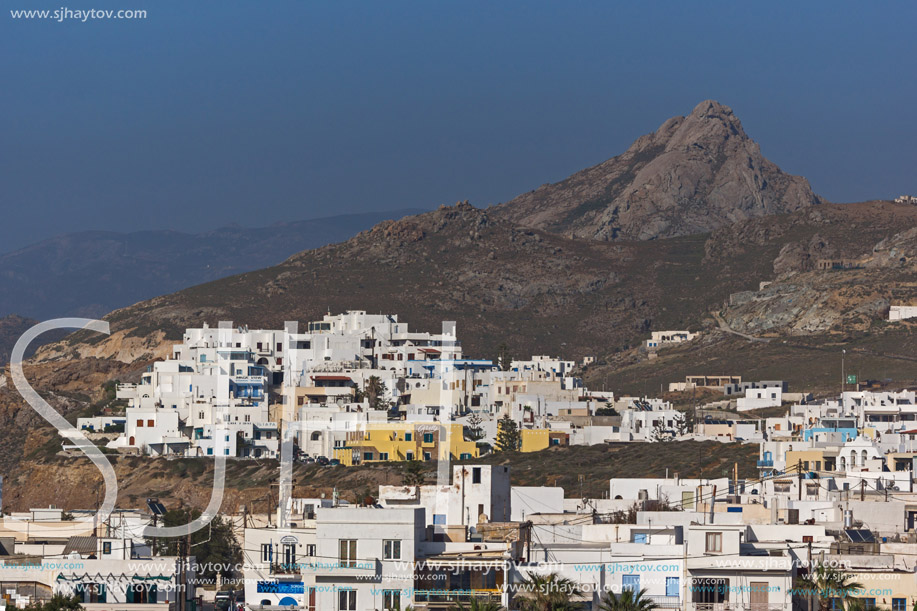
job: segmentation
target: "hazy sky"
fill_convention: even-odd
[[[436,206],[466,198],[478,206],[499,202],[615,155],[670,116],[688,113],[702,99],[713,98],[732,107],[767,156],[788,172],[805,175],[819,194],[838,202],[917,193],[917,52],[915,46],[917,3],[769,2],[500,2],[293,1],[78,1],[5,0],[0,18],[0,190],[0,252],[58,233],[82,229],[182,228],[197,232],[233,222],[252,225],[365,210]],[[71,22],[13,20],[7,9],[61,8],[146,8],[147,20]]]

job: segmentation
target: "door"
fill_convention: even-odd
[[[750,582],[749,587],[749,594],[750,611],[766,611],[768,604],[768,582]]]

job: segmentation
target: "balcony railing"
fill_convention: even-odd
[[[694,603],[693,606],[694,611],[786,611],[792,607],[790,603],[785,604],[775,603],[743,603],[739,604],[729,603]],[[692,609],[690,605],[686,609]]]
[[[485,603],[489,602],[499,605],[501,602],[501,592],[498,590],[459,590],[452,592],[433,589],[435,590],[416,590],[414,594],[414,603],[430,606],[444,606],[452,609],[456,603],[465,603],[469,602],[473,599],[479,602]]]
[[[773,467],[774,463],[773,459],[762,459],[757,461],[757,466],[760,467]]]
[[[655,608],[662,609],[681,609],[682,607],[679,596],[658,596],[646,596],[644,597],[652,602],[655,606]]]
[[[291,563],[275,563],[271,564],[270,573],[274,575],[291,575],[300,573],[300,565],[295,562]]]

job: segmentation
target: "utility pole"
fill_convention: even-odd
[[[734,501],[739,504],[740,498],[738,486],[738,471],[737,462],[734,462],[734,481],[733,494],[735,498]]]
[[[810,580],[813,574],[812,557],[812,541],[807,542],[808,554],[808,564],[807,569]],[[810,587],[807,595],[808,611],[812,611],[812,592]]]
[[[800,458],[797,465],[798,481],[798,500],[801,501],[802,499],[802,490],[803,482],[802,463]]]
[[[846,349],[842,349],[842,380],[841,393],[843,394],[846,388],[845,364],[845,359]]]
[[[861,479],[861,496],[860,500],[863,501],[865,500],[865,483],[866,485],[865,479]]]
[[[177,574],[177,581],[175,591],[177,611],[185,611],[185,595],[184,588],[187,580],[185,575],[186,559],[185,539],[178,539],[177,543],[179,555],[178,560],[179,564]]]

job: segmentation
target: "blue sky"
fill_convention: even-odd
[[[732,107],[767,156],[787,171],[808,177],[817,192],[835,202],[917,193],[915,3],[765,2],[322,2],[299,0],[197,2],[4,0],[0,20],[0,109],[4,121],[0,149],[1,252],[62,232],[86,229],[168,228],[201,231],[232,223],[253,225],[366,210],[434,206],[466,199],[481,206],[499,202],[622,152],[637,137],[710,97]],[[67,22],[13,20],[6,9],[61,8],[145,8],[147,20]]]

